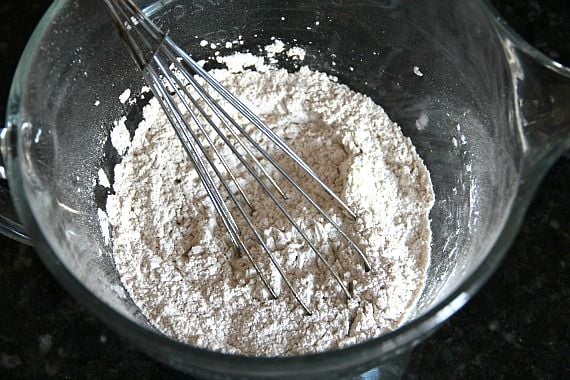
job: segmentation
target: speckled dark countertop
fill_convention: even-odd
[[[570,278],[569,274],[570,234],[570,161],[568,155],[558,161],[546,177],[531,206],[516,240],[497,272],[474,299],[413,353],[405,379],[474,379],[480,378],[503,379],[570,379]],[[0,379],[29,379],[48,378],[71,379],[187,379],[187,377],[149,359],[111,331],[80,306],[60,287],[43,266],[32,249],[0,237]],[[531,1],[527,0],[494,0],[496,5],[507,20],[530,42],[561,62],[570,64],[570,11],[566,0]],[[50,2],[37,0],[19,1],[3,0],[0,4],[0,92],[0,114],[3,120],[9,83],[22,49],[34,26]]]

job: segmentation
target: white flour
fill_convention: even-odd
[[[430,252],[429,212],[434,200],[429,174],[410,141],[372,100],[337,83],[326,75],[303,67],[295,74],[284,70],[238,71],[235,58],[229,59],[231,71],[219,70],[215,74],[225,86],[244,100],[345,200],[359,216],[354,223],[325,195],[313,191],[316,186],[269,144],[264,144],[282,164],[359,243],[370,259],[373,271],[365,272],[360,258],[322,217],[273,171],[274,176],[289,195],[286,205],[354,295],[348,301],[325,267],[233,156],[227,153],[229,165],[236,171],[239,181],[256,205],[252,218],[303,299],[313,310],[312,316],[306,316],[272,265],[251,237],[243,220],[237,218],[254,257],[279,294],[278,300],[272,299],[246,257],[236,254],[196,173],[155,99],[144,109],[144,116],[131,143],[122,122],[117,123],[113,144],[126,156],[115,169],[114,195],[108,197],[107,208],[115,262],[125,288],[152,324],[172,338],[207,349],[251,355],[289,355],[327,350],[363,341],[394,329],[403,322],[422,289]],[[248,63],[258,66],[259,62],[247,55]],[[252,135],[259,140],[261,135],[250,128]],[[221,138],[215,137],[216,144],[222,147]]]

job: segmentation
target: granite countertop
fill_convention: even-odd
[[[497,272],[476,296],[438,331],[415,350],[404,379],[507,378],[558,379],[570,378],[570,278],[568,274],[570,243],[570,159],[568,154],[557,162],[545,178],[529,210],[515,242]],[[64,291],[41,264],[33,249],[0,237],[0,379],[26,379],[47,378],[70,379],[128,378],[145,379],[185,379],[189,378],[148,358],[97,320]],[[565,0],[532,1],[497,0],[493,2],[512,26],[530,42],[560,62],[570,65],[570,12]],[[20,53],[33,28],[50,2],[45,0],[11,1],[3,0],[0,5],[2,19],[0,43],[0,114],[3,120],[8,87]]]

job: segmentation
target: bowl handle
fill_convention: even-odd
[[[505,37],[503,43],[511,70],[512,84],[515,94],[515,113],[514,117],[519,130],[520,142],[524,157],[524,174],[530,178],[536,178],[536,174],[545,174],[547,170],[558,157],[570,148],[570,67],[566,67],[548,57],[524,41],[510,29],[504,28]]]
[[[11,148],[9,135],[10,133],[10,128],[4,128],[0,130],[0,233],[15,240],[28,245],[32,245],[31,239],[20,222],[13,203],[7,181],[7,176],[4,158],[8,156],[8,152]]]

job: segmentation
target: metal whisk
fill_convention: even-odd
[[[306,313],[311,314],[309,306],[303,301],[285,273],[282,267],[252,222],[250,214],[254,206],[206,130],[214,131],[237,158],[280,211],[298,232],[330,272],[348,298],[351,294],[338,275],[315,245],[291,215],[283,201],[287,195],[253,154],[252,149],[262,155],[264,159],[330,223],[362,259],[366,270],[371,270],[369,260],[359,247],[317,203],[249,133],[215,100],[196,77],[201,77],[209,90],[216,92],[269,140],[292,160],[314,181],[354,220],[356,215],[317,175],[299,156],[256,115],[235,96],[225,88],[147,18],[131,0],[103,0],[103,1],[131,55],[167,116],[190,159],[227,232],[232,243],[238,252],[245,254],[272,296],[277,299],[277,294],[255,261],[242,238],[242,232],[228,206],[229,199],[237,211],[296,299]],[[239,194],[241,201],[224,178],[223,172],[227,174]],[[217,123],[206,112],[204,105],[216,116]],[[191,121],[184,117],[184,109],[189,114]],[[220,190],[228,193],[225,200]],[[200,101],[191,93],[198,94]]]

